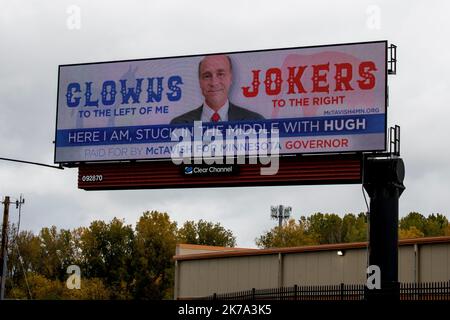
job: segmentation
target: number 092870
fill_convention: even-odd
[[[103,180],[103,175],[85,175],[81,177],[81,181],[86,182],[98,182]]]

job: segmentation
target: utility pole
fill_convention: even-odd
[[[2,237],[0,257],[0,273],[1,277],[0,286],[0,300],[4,300],[5,286],[7,270],[7,251],[8,233],[7,235],[8,229],[8,219],[9,213],[10,197],[5,195],[4,205],[4,209],[2,229]]]

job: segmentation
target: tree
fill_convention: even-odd
[[[62,229],[58,231],[55,225],[50,228],[42,228],[39,234],[40,250],[40,267],[37,271],[42,275],[49,279],[56,279],[63,281],[66,276],[66,270],[69,265],[78,263],[75,258],[77,249],[74,244],[71,231]]]
[[[438,213],[439,214],[432,214],[427,217],[423,232],[425,236],[441,236],[445,235],[445,233],[446,229],[449,224],[449,223],[446,217]]]
[[[12,270],[12,276],[14,280],[18,282],[24,275],[24,272],[38,272],[41,264],[41,249],[39,237],[35,236],[31,231],[21,231],[17,236],[14,228],[14,233],[10,234],[8,249],[9,253],[8,266],[9,264],[8,270]],[[19,261],[19,251],[21,258]]]
[[[450,236],[450,224],[448,225],[447,226],[444,230],[444,235],[446,236]]]
[[[334,214],[323,214],[319,212],[312,215],[308,217],[301,217],[300,220],[305,226],[306,231],[309,236],[315,239],[318,244],[339,243],[341,242],[341,237],[342,219],[338,215]]]
[[[97,278],[93,278],[89,279],[81,279],[81,288],[78,290],[71,290],[64,288],[62,295],[63,299],[70,300],[104,300],[111,299],[111,294],[110,290],[106,287],[101,279]]]
[[[400,229],[407,230],[413,227],[422,232],[424,232],[426,223],[427,223],[426,218],[421,214],[417,212],[410,212],[408,215],[400,219],[399,223],[399,227]]]
[[[412,226],[408,229],[399,229],[399,239],[406,239],[419,238],[424,237],[424,233],[417,229],[415,226]]]
[[[400,229],[405,231],[409,230],[414,226],[417,230],[416,234],[422,234],[422,237],[440,236],[445,235],[449,224],[448,219],[444,215],[440,214],[432,214],[426,217],[419,213],[415,212],[410,212],[409,214],[401,219],[399,225]]]
[[[342,222],[341,242],[347,243],[367,241],[367,217],[365,213],[360,213],[357,217],[353,214],[349,213],[343,217]]]
[[[42,261],[41,256],[41,244],[38,236],[35,236],[31,231],[23,231],[17,234],[16,226],[12,225],[9,229],[10,233],[9,237],[8,254],[8,269],[10,272],[7,278],[6,285],[6,297],[30,299],[30,293],[26,284],[27,282],[25,278],[27,274],[37,273],[40,270]]]
[[[135,272],[133,294],[135,299],[167,299],[173,296],[174,265],[172,258],[174,254],[177,241],[177,223],[171,221],[168,214],[155,211],[150,212],[146,211],[140,218],[136,226],[136,236],[134,246],[133,264]]]
[[[360,213],[357,217],[353,214],[346,214],[342,220],[337,214],[328,214],[316,213],[308,217],[303,216],[298,220],[298,224],[292,219],[280,229],[276,227],[257,238],[255,243],[262,248],[298,246],[333,243],[354,242],[367,241],[367,217],[365,213]]]
[[[287,223],[282,226],[281,229],[278,226],[265,233],[255,240],[258,247],[263,248],[286,247],[300,246],[307,245],[311,245],[316,244],[315,239],[306,234],[304,224],[295,222],[295,219],[290,219]]]
[[[27,276],[28,289],[29,287],[31,294],[31,298],[35,300],[58,300],[62,299],[63,293],[64,288],[62,283],[58,280],[51,280],[40,274],[34,273],[29,273]],[[10,297],[18,299],[28,299],[27,286],[22,284],[20,287],[14,287],[9,294]]]
[[[194,221],[186,221],[183,225],[178,232],[178,237],[180,242],[191,244],[232,247],[236,246],[236,240],[231,230],[227,230],[222,226],[218,223],[214,224],[203,220],[199,220],[196,224]]]
[[[131,225],[125,225],[123,220],[115,218],[107,224],[103,221],[93,221],[88,228],[81,230],[80,244],[83,257],[82,266],[82,271],[85,277],[103,279],[106,286],[110,288],[112,299],[125,299],[130,298],[130,290],[128,287],[132,280],[132,272],[131,267],[133,256],[133,249],[134,233]]]

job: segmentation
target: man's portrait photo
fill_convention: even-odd
[[[204,99],[203,104],[193,110],[176,117],[169,124],[183,124],[192,123],[196,121],[210,122],[229,121],[260,120],[264,120],[263,116],[257,113],[238,106],[229,101],[228,95],[232,82],[232,63],[230,58],[225,55],[213,55],[204,57],[200,62],[198,68],[199,85]]]

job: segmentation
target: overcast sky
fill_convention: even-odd
[[[64,64],[278,48],[378,40],[386,40],[398,46],[398,74],[389,78],[390,107],[388,111],[388,126],[399,124],[402,129],[402,155],[406,165],[405,191],[400,200],[400,217],[413,210],[424,214],[441,213],[450,218],[450,168],[449,127],[450,105],[449,68],[450,1],[310,1],[237,0],[221,1],[204,0],[178,1],[167,0],[159,1],[41,1],[15,0],[1,2],[0,11],[0,156],[52,164],[55,125],[58,64]],[[238,247],[255,247],[254,239],[277,224],[270,217],[270,205],[281,204],[292,206],[294,219],[316,212],[357,213],[366,210],[360,185],[195,189],[112,191],[87,192],[77,189],[77,169],[60,170],[0,161],[0,196],[26,197],[26,204],[23,208],[22,228],[38,232],[41,227],[55,225],[59,228],[86,226],[95,219],[109,220],[116,216],[134,225],[144,210],[156,210],[168,212],[172,219],[181,224],[185,221],[203,219],[219,223],[236,234]],[[78,9],[80,13],[79,30],[72,19]],[[13,207],[10,214],[12,223],[17,220],[17,212]]]

